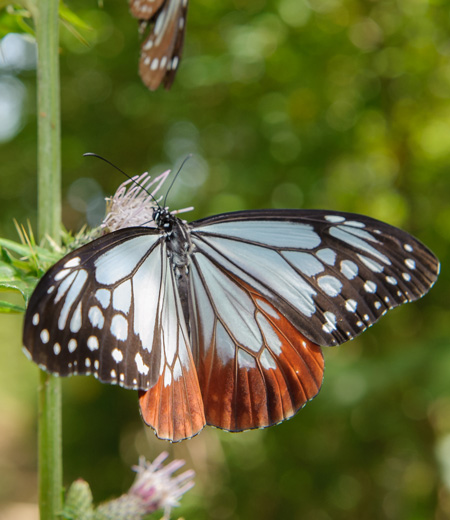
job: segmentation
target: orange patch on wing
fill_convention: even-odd
[[[231,431],[240,431],[255,428],[262,428],[276,424],[295,415],[307,402],[316,396],[319,391],[323,380],[324,362],[321,348],[307,339],[269,302],[251,287],[235,277],[232,277],[251,297],[257,309],[267,321],[278,339],[275,345],[272,338],[265,338],[265,344],[258,353],[245,351],[255,358],[255,367],[239,366],[238,355],[224,363],[220,357],[213,339],[213,344],[208,347],[203,345],[200,351],[207,352],[206,357],[200,361],[197,368],[204,404],[207,424]],[[241,348],[245,349],[237,345],[236,352]]]
[[[160,376],[156,384],[149,391],[139,391],[139,403],[144,422],[153,428],[158,438],[175,442],[190,438],[199,433],[205,425],[205,419],[202,399],[195,369],[192,364],[189,370],[183,370],[183,375],[174,381],[173,376],[169,385],[164,385],[164,374]]]

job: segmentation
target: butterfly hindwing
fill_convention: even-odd
[[[227,271],[247,284],[262,295],[303,334],[312,342],[323,346],[340,344],[358,335],[375,322],[388,310],[408,301],[414,301],[427,292],[437,278],[439,267],[436,257],[422,244],[409,234],[382,222],[364,216],[330,211],[310,210],[269,210],[265,211],[247,211],[216,216],[193,223],[193,240],[197,250]]]
[[[155,319],[162,279],[162,264],[163,244],[158,231],[141,228],[133,228],[106,235],[80,248],[66,256],[51,268],[40,281],[31,298],[26,313],[24,331],[24,345],[34,361],[49,372],[63,376],[74,374],[94,374],[101,382],[113,383],[129,388],[148,388],[154,385],[159,376],[160,356],[159,346],[154,338],[162,332],[155,329]]]
[[[141,391],[139,400],[142,416],[145,422],[153,428],[159,438],[174,441],[178,441],[196,435],[205,425],[204,409],[195,366],[193,361],[188,332],[178,291],[174,278],[174,272],[166,256],[163,260],[163,278],[157,312],[157,329],[160,335],[157,339],[161,352],[161,359],[158,379],[155,385],[147,391]]]
[[[309,341],[262,296],[248,285],[220,267],[201,254],[195,254],[191,267],[191,324],[192,340],[207,423],[230,431],[239,431],[270,426],[290,417],[319,392],[323,377],[323,360],[321,349]]]

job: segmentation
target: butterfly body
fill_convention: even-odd
[[[322,210],[268,210],[227,213],[188,223],[159,208],[154,212],[154,227],[133,227],[110,233],[70,253],[46,273],[30,299],[24,326],[24,345],[31,358],[44,369],[60,375],[93,374],[101,381],[139,390],[142,416],[160,437],[174,441],[194,436],[207,423],[233,432],[272,425],[292,416],[320,391],[324,365],[320,346],[338,345],[360,334],[391,308],[419,298],[431,288],[439,272],[438,260],[424,245],[405,232],[365,216]]]

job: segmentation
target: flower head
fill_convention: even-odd
[[[193,470],[188,470],[174,477],[172,475],[186,463],[182,460],[174,460],[164,467],[163,462],[168,456],[168,452],[163,452],[151,463],[141,457],[138,466],[132,467],[137,473],[135,481],[128,492],[117,499],[100,505],[97,509],[95,519],[102,520],[120,520],[125,518],[129,520],[140,520],[145,516],[160,509],[164,509],[164,519],[169,520],[172,508],[179,506],[179,501],[183,494],[194,486],[193,478],[195,474]]]
[[[132,467],[137,473],[137,477],[134,483],[130,489],[129,493],[141,498],[147,506],[147,514],[158,509],[164,509],[165,518],[169,518],[171,509],[179,506],[179,498],[194,486],[193,478],[196,473],[192,470],[188,470],[175,477],[171,476],[186,463],[182,460],[174,460],[164,467],[162,463],[168,456],[168,452],[162,452],[151,464],[141,457],[138,466]]]
[[[154,209],[157,208],[162,196],[157,197],[157,193],[167,178],[170,173],[169,169],[152,180],[147,171],[140,176],[136,175],[122,183],[116,191],[113,197],[107,198],[107,214],[101,225],[101,227],[109,232],[128,227],[139,226],[156,227],[153,218]],[[173,214],[189,211],[194,208],[190,207],[170,212]]]

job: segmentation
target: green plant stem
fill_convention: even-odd
[[[35,23],[38,54],[37,76],[38,148],[38,234],[41,239],[47,235],[51,236],[57,243],[60,239],[61,205],[60,187],[61,183],[60,132],[60,94],[59,71],[59,35],[58,0],[37,0],[33,14]],[[61,385],[59,379],[41,371],[39,391],[39,438],[38,442],[39,462],[39,503],[41,520],[55,520],[62,509],[62,437],[61,414]]]

